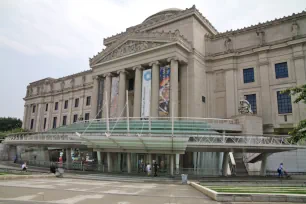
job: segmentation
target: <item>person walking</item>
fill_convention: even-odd
[[[156,161],[155,160],[153,165],[154,171],[154,177],[158,176],[157,175],[158,166]]]
[[[280,164],[277,170],[278,174],[278,177],[283,177],[283,163],[280,163]]]
[[[147,175],[150,176],[151,174],[151,166],[148,162],[146,167]]]

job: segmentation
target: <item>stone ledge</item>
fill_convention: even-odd
[[[219,193],[210,189],[200,185],[194,182],[191,182],[190,185],[207,196],[216,201],[221,202],[273,202],[287,202],[302,203],[306,203],[306,195],[300,195],[282,194],[284,195],[278,194],[265,194],[253,193],[255,194],[249,193],[251,194],[243,193]]]
[[[47,174],[45,175],[4,175],[0,176],[0,180],[7,180],[22,179],[26,179],[41,178],[50,178],[55,176],[52,174]]]

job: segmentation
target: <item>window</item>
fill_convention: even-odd
[[[73,123],[77,122],[77,116],[79,115],[75,114],[73,117]]]
[[[48,102],[45,107],[45,111],[48,111]]]
[[[64,109],[67,109],[68,107],[68,100],[65,100],[64,105]]]
[[[79,98],[76,98],[75,101],[75,107],[78,107],[79,103]]]
[[[279,91],[277,91],[277,97],[278,109],[278,113],[281,114],[292,113],[292,109],[291,96],[287,93],[282,93]]]
[[[54,117],[53,120],[53,128],[56,128],[57,122],[57,117]]]
[[[249,95],[245,95],[246,99],[250,104],[251,105],[251,109],[255,115],[257,112],[257,107],[256,98],[256,94],[251,94]]]
[[[85,120],[89,120],[89,113],[85,113]]]
[[[128,90],[130,91],[134,90],[134,78],[130,79],[129,78],[128,85]]]
[[[67,116],[63,116],[63,121],[62,125],[65,126],[67,121]]]
[[[86,106],[89,106],[91,102],[91,96],[87,96],[86,101]]]
[[[254,68],[246,68],[248,69],[243,69],[243,75],[244,83],[250,83],[255,81],[254,78]]]
[[[32,112],[35,113],[36,105],[33,105]]]
[[[275,69],[276,79],[283,78],[287,78],[288,76],[288,71],[287,62],[285,62],[281,63],[275,64]]]
[[[34,126],[34,119],[31,119],[30,129],[32,130]]]
[[[58,102],[55,102],[55,110],[58,110]]]
[[[47,118],[44,118],[44,127],[43,125],[44,129],[43,127],[44,131],[46,128]]]

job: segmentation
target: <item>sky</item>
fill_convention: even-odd
[[[24,107],[24,98],[27,85],[31,82],[48,77],[57,78],[69,75],[90,69],[88,59],[103,49],[103,38],[125,31],[126,28],[140,23],[149,16],[164,9],[173,8],[186,9],[195,4],[197,8],[214,26],[219,32],[248,26],[300,12],[306,9],[306,0],[196,0],[121,0],[0,0],[0,117],[16,117],[22,119]]]

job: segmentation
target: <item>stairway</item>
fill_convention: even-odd
[[[236,175],[239,176],[248,176],[248,172],[244,163],[243,158],[243,153],[233,153],[236,164]]]

